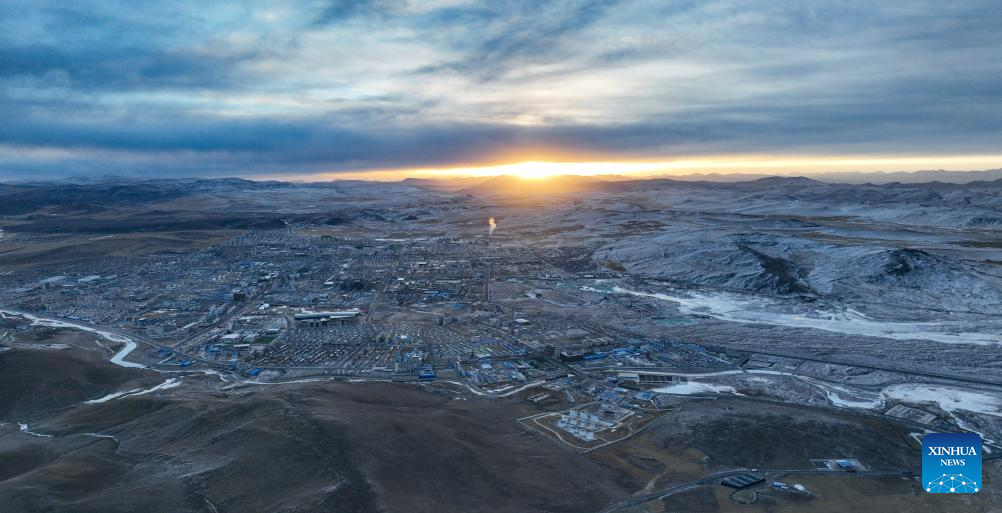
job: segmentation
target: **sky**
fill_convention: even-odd
[[[996,0],[806,1],[715,0],[671,1],[508,0],[504,1],[427,0],[177,1],[173,2],[4,0],[0,22],[0,179],[76,176],[388,177],[443,173],[670,173],[728,171],[781,171],[785,173],[864,170],[983,169],[1002,166],[1002,4]]]

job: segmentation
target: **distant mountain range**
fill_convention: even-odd
[[[475,196],[520,196],[553,195],[563,196],[599,193],[624,193],[662,190],[720,192],[731,191],[750,202],[795,200],[818,204],[847,203],[881,205],[906,202],[914,205],[941,206],[954,202],[962,206],[981,206],[983,215],[990,211],[991,224],[1002,215],[996,211],[1002,187],[1002,170],[966,173],[945,173],[978,180],[965,181],[893,182],[878,184],[855,184],[823,181],[816,178],[768,176],[741,181],[694,180],[664,177],[639,179],[620,176],[588,176],[564,175],[538,179],[529,179],[506,175],[490,177],[466,177],[435,179],[409,178],[399,182],[373,182],[354,180],[309,183],[274,181],[258,181],[236,178],[202,179],[165,179],[143,180],[106,177],[82,183],[64,180],[0,183],[0,215],[19,215],[50,207],[65,211],[99,211],[106,207],[159,202],[190,195],[302,188],[324,188],[349,193],[353,190],[406,189]],[[937,171],[908,176],[940,176]]]
[[[929,182],[966,183],[974,181],[989,181],[1002,179],[1002,169],[989,169],[991,170],[971,171],[925,170],[910,172],[831,172],[801,173],[812,179],[827,183],[874,184],[895,183],[925,183]],[[708,173],[668,177],[679,180],[724,182],[748,181],[760,178],[776,176],[772,174],[720,173]]]
[[[282,188],[295,185],[285,182],[244,180],[236,178],[208,179],[170,179],[140,180],[109,177],[105,179],[88,183],[78,183],[63,181],[38,181],[0,184],[0,215],[13,215],[31,212],[43,207],[57,207],[82,211],[99,210],[108,205],[139,204],[167,200],[198,193],[229,192],[244,190]]]

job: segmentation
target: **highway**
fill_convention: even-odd
[[[868,364],[864,364],[783,353],[737,348],[732,349],[751,355],[764,355],[834,365],[840,365],[878,371],[888,372],[906,375],[977,384],[998,387],[1002,386],[1002,381],[982,379],[973,377],[959,376],[928,371],[912,370]],[[652,337],[620,326],[612,328],[639,340],[645,340]],[[686,342],[705,347],[705,344]],[[649,367],[644,369],[651,370]]]
[[[848,366],[872,370],[889,372],[907,375],[978,384],[996,387],[1002,386],[1002,381],[996,380],[990,380],[925,371],[908,370],[897,368],[832,360],[778,353],[755,350],[748,350],[748,354],[755,354],[796,359],[813,362]]]

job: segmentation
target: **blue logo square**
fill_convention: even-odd
[[[922,479],[925,490],[930,493],[977,493],[982,487],[982,440],[980,435],[972,433],[929,433],[923,438]]]

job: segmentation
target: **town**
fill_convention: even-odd
[[[626,438],[653,421],[677,411],[679,396],[735,392],[824,407],[846,407],[868,400],[888,417],[924,428],[946,428],[957,420],[903,404],[885,404],[862,391],[822,381],[836,369],[847,372],[855,366],[763,352],[757,353],[688,339],[677,334],[705,320],[702,315],[683,315],[662,303],[648,298],[607,293],[604,283],[626,277],[612,266],[598,266],[574,247],[534,249],[494,234],[494,218],[482,238],[420,237],[405,239],[371,239],[336,236],[309,228],[246,232],[210,247],[189,253],[107,258],[101,261],[61,267],[58,276],[31,270],[5,276],[0,301],[17,311],[109,330],[140,342],[128,358],[158,371],[207,371],[253,382],[271,383],[300,379],[328,379],[448,383],[475,395],[501,397],[530,389],[526,400],[545,410],[518,421],[582,453]],[[894,370],[872,368],[892,377]]]

